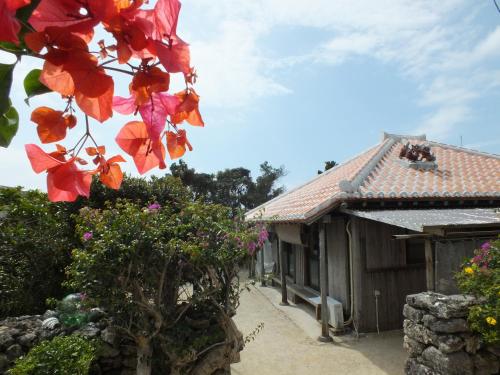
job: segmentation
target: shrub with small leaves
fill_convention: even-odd
[[[50,375],[59,374],[84,375],[88,374],[92,362],[96,356],[96,344],[80,336],[73,335],[63,337],[59,336],[50,341],[43,341],[32,349],[26,356],[21,358],[16,361],[15,367],[8,371],[8,375]]]
[[[497,322],[500,317],[500,240],[485,242],[481,247],[475,251],[475,255],[464,263],[461,271],[456,276],[459,287],[463,293],[473,295],[481,300],[481,304],[471,307],[468,318],[471,327],[473,331],[480,333],[485,342],[491,344],[496,344],[500,343],[500,324]]]

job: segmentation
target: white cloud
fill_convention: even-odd
[[[487,5],[458,0],[399,0],[361,1],[341,0],[218,0],[216,6],[212,0],[198,0],[189,4],[208,27],[198,30],[198,25],[187,30],[193,45],[194,60],[200,71],[199,91],[210,104],[218,104],[225,107],[247,107],[257,98],[288,93],[288,89],[280,82],[276,73],[280,68],[315,63],[339,65],[356,56],[366,56],[396,67],[399,73],[416,84],[423,96],[415,101],[429,112],[421,123],[421,127],[442,138],[471,115],[473,101],[479,98],[487,91],[498,87],[499,74],[487,67],[486,62],[500,55],[500,27],[487,31],[482,22],[477,21],[479,11]],[[270,52],[261,47],[263,41],[276,29],[283,26],[321,30],[324,38],[312,44],[299,55],[269,56]],[[282,43],[294,43],[290,39]]]

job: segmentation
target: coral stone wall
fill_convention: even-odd
[[[409,355],[405,367],[405,374],[410,375],[487,375],[499,373],[500,346],[485,346],[479,336],[470,331],[467,321],[469,307],[478,303],[473,297],[461,295],[452,295],[448,296],[431,292],[426,292],[407,296],[403,312],[405,318],[404,325],[404,346]]]
[[[41,341],[60,335],[77,334],[87,338],[94,338],[100,340],[98,359],[92,370],[92,374],[131,375],[136,373],[136,350],[134,346],[120,340],[112,329],[108,325],[107,320],[97,316],[94,322],[90,322],[77,330],[65,329],[58,325],[52,327],[42,326],[42,322],[51,317],[55,316],[55,312],[49,310],[43,315],[24,316],[8,318],[0,322],[0,374],[6,374],[6,371],[14,365],[14,361],[19,357],[25,355],[30,349]]]

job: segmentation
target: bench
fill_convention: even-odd
[[[290,300],[294,303],[298,303],[297,297],[301,300],[312,305],[315,309],[315,314],[316,320],[321,320],[321,298],[320,294],[311,290],[311,289],[302,287],[295,284],[287,284],[287,291],[290,296]],[[343,329],[343,324],[344,324],[342,304],[338,301],[331,297],[327,296],[327,304],[329,311],[329,324],[337,329]],[[273,285],[277,284],[281,286],[281,280],[277,278],[273,278],[272,281]]]

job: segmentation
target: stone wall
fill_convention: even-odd
[[[94,314],[93,321],[76,330],[62,328],[58,323],[54,326],[46,324],[42,327],[42,322],[56,314],[52,311],[48,311],[43,315],[24,316],[8,318],[0,322],[0,374],[6,374],[7,370],[13,366],[15,360],[19,357],[26,354],[30,349],[41,341],[60,335],[78,334],[88,338],[100,338],[101,343],[98,355],[98,361],[93,365],[92,374],[129,375],[135,374],[136,360],[136,352],[134,346],[119,339],[102,315]]]
[[[487,375],[499,373],[500,347],[485,346],[478,335],[471,332],[467,322],[468,308],[478,302],[474,298],[462,295],[452,295],[448,296],[431,292],[426,292],[407,296],[403,312],[405,318],[404,325],[404,346],[409,355],[405,367],[405,374],[410,375]]]

